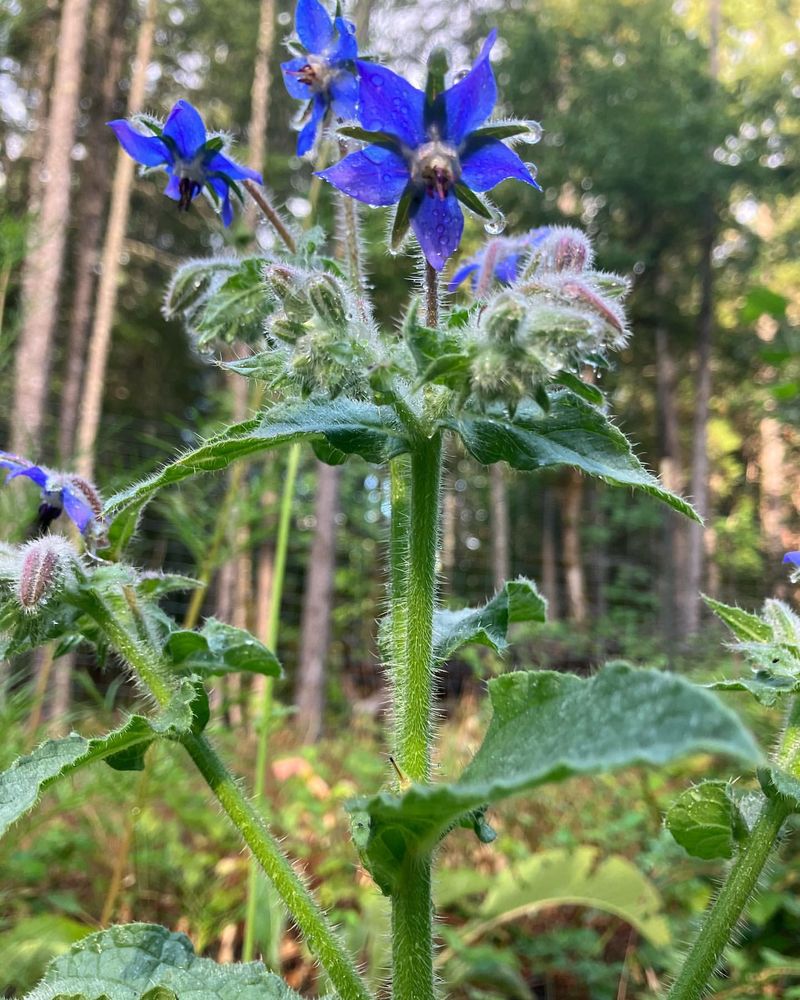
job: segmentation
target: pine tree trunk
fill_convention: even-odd
[[[77,437],[77,471],[86,478],[91,479],[93,474],[95,448],[101,413],[107,361],[116,302],[121,250],[127,226],[130,196],[135,166],[133,159],[120,149],[118,153],[112,189],[108,223],[101,260],[101,271],[94,320],[92,326]],[[157,5],[156,0],[147,0],[147,5],[139,31],[128,101],[128,116],[140,110],[144,97],[147,69],[151,55]]]
[[[543,489],[542,502],[541,584],[542,590],[548,602],[548,621],[555,621],[561,618],[561,605],[558,581],[558,566],[556,553],[557,513],[553,489],[548,486]]]
[[[499,591],[510,576],[510,543],[508,497],[505,470],[503,466],[497,463],[490,467],[490,506],[491,548],[493,577],[495,590]]]
[[[31,230],[22,281],[23,317],[15,360],[12,450],[37,455],[41,447],[44,420],[47,407],[51,346],[55,328],[70,206],[72,152],[80,94],[81,68],[89,0],[64,0],[48,121],[48,130],[43,167],[43,182],[40,213]]]
[[[114,145],[108,139],[107,121],[114,116],[114,101],[121,74],[126,45],[124,34],[119,30],[129,5],[127,0],[98,0],[93,14],[89,49],[90,55],[86,89],[91,96],[91,116],[85,144],[93,153],[84,161],[77,209],[78,233],[76,242],[78,257],[74,279],[74,295],[72,300],[58,431],[58,450],[62,467],[68,465],[72,456],[84,362],[85,347],[89,329],[100,254],[104,216],[108,195],[107,178],[112,172]]]
[[[786,520],[786,484],[785,473],[786,463],[782,424],[773,417],[764,417],[759,424],[759,448],[760,488],[759,511],[764,548],[772,564],[777,566],[783,554],[785,545],[784,532]]]
[[[318,462],[317,493],[315,507],[316,525],[309,558],[301,620],[301,639],[295,692],[297,730],[299,737],[305,741],[315,741],[321,736],[325,695],[326,661],[328,653],[336,551],[336,529],[335,520],[338,509],[340,468]]]
[[[569,619],[577,624],[585,621],[587,614],[586,592],[580,532],[583,496],[583,480],[580,471],[570,469],[567,474],[562,493],[562,549],[567,599],[567,614]]]
[[[253,169],[263,172],[266,158],[266,138],[269,119],[269,111],[271,58],[274,40],[275,0],[261,0],[256,56],[251,94],[251,112],[248,133],[249,154],[248,165]]]

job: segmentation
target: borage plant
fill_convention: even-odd
[[[351,109],[358,121],[341,129],[348,142],[364,143],[322,174],[345,195],[374,204],[398,204],[391,239],[398,247],[413,229],[424,285],[409,298],[400,331],[378,329],[360,269],[355,205],[340,213],[348,266],[326,255],[321,230],[290,231],[251,175],[228,159],[189,104],[179,101],[163,128],[153,120],[113,125],[124,147],[147,166],[167,169],[170,193],[184,208],[206,186],[230,220],[229,193],[250,193],[284,242],[273,254],[191,261],[177,272],[168,293],[166,311],[181,318],[205,346],[234,340],[250,344],[250,354],[224,366],[261,387],[270,400],[253,418],[225,429],[100,506],[95,487],[13,455],[1,459],[12,476],[27,476],[43,490],[43,528],[57,527],[62,506],[82,531],[83,547],[53,533],[0,551],[3,654],[9,657],[49,641],[66,650],[82,641],[117,654],[156,711],[131,715],[113,733],[48,740],[0,776],[0,829],[8,829],[52,783],[98,761],[124,772],[142,768],[149,745],[166,739],[186,751],[283,902],[340,1000],[368,1000],[370,988],[309,888],[205,733],[209,718],[208,684],[214,676],[244,670],[279,676],[275,654],[245,632],[210,618],[196,629],[184,629],[159,608],[159,597],[192,581],[140,572],[123,557],[143,506],[164,487],[292,442],[308,442],[320,460],[337,465],[351,456],[390,470],[391,522],[388,550],[389,608],[380,635],[391,692],[385,785],[350,803],[354,849],[391,907],[391,995],[397,1000],[429,1000],[447,990],[434,976],[437,933],[431,895],[432,869],[444,839],[464,827],[485,843],[493,840],[488,811],[494,803],[550,782],[637,765],[657,766],[698,751],[724,753],[759,768],[760,791],[709,782],[687,792],[669,814],[670,830],[694,854],[735,857],[733,868],[669,996],[687,1000],[703,993],[786,818],[800,806],[800,710],[793,709],[776,757],[768,762],[734,714],[712,693],[679,677],[615,661],[587,679],[553,672],[513,671],[488,683],[492,715],[481,746],[461,775],[435,776],[435,675],[460,646],[477,642],[504,649],[513,622],[545,620],[545,602],[528,579],[510,580],[484,607],[442,611],[437,605],[437,559],[443,448],[454,437],[483,466],[501,462],[524,472],[569,465],[613,485],[643,491],[690,518],[694,511],[644,469],[608,413],[605,398],[582,374],[626,342],[625,279],[595,269],[588,238],[572,228],[541,228],[517,237],[492,239],[451,281],[472,277],[472,300],[454,305],[443,298],[440,272],[461,241],[464,206],[499,228],[483,193],[507,177],[533,184],[532,173],[507,143],[540,135],[535,122],[489,120],[497,96],[487,40],[471,73],[448,88],[442,53],[433,55],[424,92],[385,68],[357,60],[350,26],[313,0],[299,0],[296,27],[308,51],[283,67],[291,94],[310,98],[314,136],[359,81]],[[195,955],[187,939],[155,925],[133,924],[90,935],[53,963],[31,1000],[68,996],[97,1000],[297,996],[259,962],[221,966]],[[797,622],[785,606],[772,602],[762,618],[714,604],[757,664],[754,677],[718,685],[743,687],[768,705],[800,688]]]

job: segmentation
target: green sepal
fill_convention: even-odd
[[[392,146],[392,148],[396,148],[398,144],[397,139],[389,133],[381,131],[371,131],[356,125],[342,125],[337,130],[338,134],[348,138],[371,144]]]
[[[605,402],[605,398],[601,390],[594,385],[585,382],[574,373],[566,371],[562,371],[553,377],[554,382],[565,387],[591,404],[597,406],[602,406]]]
[[[393,251],[398,251],[407,234],[410,224],[410,209],[413,196],[413,191],[409,185],[403,193],[398,203],[393,222],[390,239],[390,245]]]
[[[519,122],[510,122],[486,125],[474,130],[470,135],[470,142],[482,139],[492,138],[502,140],[513,138],[517,136],[529,133],[530,129],[525,123]]]
[[[445,79],[448,69],[448,60],[447,51],[441,47],[437,47],[429,54],[427,65],[427,73],[425,91],[426,107],[430,112],[436,99],[445,90]]]
[[[429,383],[444,385],[450,388],[457,389],[465,382],[466,377],[469,372],[472,359],[468,354],[459,352],[441,355],[430,363],[418,380],[415,386],[415,390]]]
[[[454,192],[458,200],[478,216],[485,219],[490,220],[494,217],[492,212],[482,199],[474,192],[462,182],[456,182],[454,186]]]

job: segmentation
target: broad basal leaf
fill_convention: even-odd
[[[183,1000],[298,1000],[299,996],[279,977],[267,971],[261,962],[219,965],[211,959],[196,956],[189,938],[153,924],[130,924],[117,926],[84,938],[52,963],[40,984],[27,996],[26,1000],[53,1000],[60,996],[77,996],[92,1000],[104,996],[111,1000],[163,1000],[174,997]]]
[[[189,680],[183,680],[176,695],[163,713],[153,719],[133,714],[122,727],[102,737],[86,738],[75,733],[60,739],[47,740],[29,754],[19,758],[5,771],[0,774],[0,836],[15,821],[34,806],[41,792],[60,778],[96,761],[105,760],[122,770],[141,769],[145,749],[156,737],[177,737],[191,730],[195,723],[194,704],[197,698],[196,688]]]
[[[279,404],[269,409],[257,419],[238,424],[183,455],[153,475],[112,497],[106,505],[106,512],[113,517],[130,506],[141,506],[158,490],[200,473],[224,469],[233,461],[292,441],[303,440],[321,440],[330,447],[346,454],[356,454],[370,462],[381,463],[408,449],[398,422],[391,409],[342,397],[333,400],[308,400],[301,403]]]
[[[728,859],[733,856],[737,843],[747,832],[747,825],[741,814],[731,785],[723,781],[706,781],[684,791],[668,809],[665,824],[677,842],[692,856],[707,860],[719,858]]]
[[[613,662],[590,679],[550,672],[523,672],[507,674],[488,683],[494,713],[481,748],[456,783],[412,787],[400,797],[384,793],[352,803],[353,822],[363,860],[384,892],[390,892],[399,868],[409,853],[427,853],[464,813],[542,784],[578,775],[604,772],[638,764],[659,765],[695,752],[721,752],[752,763],[761,759],[760,751],[736,715],[710,693],[676,676]]]
[[[602,412],[569,391],[559,391],[551,395],[551,405],[547,413],[531,402],[522,404],[512,420],[498,411],[484,414],[463,412],[458,418],[449,419],[446,424],[462,438],[466,447],[478,461],[486,466],[503,460],[517,470],[532,471],[562,465],[572,466],[615,485],[628,486],[655,496],[676,510],[696,520],[698,516],[689,503],[666,490],[659,481],[642,466],[625,437]]]
[[[167,641],[165,650],[180,671],[195,674],[201,677],[239,672],[251,672],[279,678],[282,672],[276,655],[248,632],[209,617],[199,631],[179,630],[171,633]]]
[[[434,654],[438,659],[445,660],[461,646],[470,643],[478,643],[490,646],[498,652],[504,651],[508,645],[508,626],[515,622],[532,621],[545,622],[547,602],[538,592],[533,582],[521,578],[508,583],[485,605],[480,609],[443,610],[437,611],[434,616]]]
[[[537,853],[491,877],[491,887],[478,911],[481,918],[493,924],[519,918],[556,905],[582,905],[615,914],[635,928],[655,947],[664,948],[670,944],[670,930],[662,911],[662,902],[656,887],[626,858],[614,855],[603,859],[597,847],[582,846],[572,849],[556,849]],[[464,932],[470,936],[472,929],[468,924]]]

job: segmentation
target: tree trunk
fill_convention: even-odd
[[[569,619],[577,624],[585,621],[587,614],[585,579],[582,556],[580,532],[583,495],[583,480],[579,470],[569,469],[562,492],[562,549],[567,599],[567,614]]]
[[[543,488],[542,501],[542,532],[541,555],[541,588],[548,602],[548,620],[553,621],[558,620],[561,616],[561,606],[558,582],[558,567],[556,553],[557,512],[552,488],[548,486]]]
[[[35,56],[29,67],[23,70],[22,88],[30,94],[31,118],[31,136],[25,148],[25,158],[29,165],[27,173],[28,188],[27,192],[28,210],[31,215],[37,215],[41,207],[44,172],[42,168],[45,155],[47,136],[47,118],[51,93],[51,83],[58,37],[59,23],[58,13],[59,5],[58,0],[48,0],[42,16],[32,31]]]
[[[66,354],[58,431],[58,449],[61,465],[68,465],[72,456],[83,372],[85,348],[91,317],[93,295],[95,290],[105,209],[108,195],[107,179],[112,169],[114,145],[109,141],[106,121],[114,116],[114,101],[121,74],[126,45],[124,34],[118,28],[123,24],[128,5],[127,0],[98,0],[94,12],[90,37],[90,67],[88,71],[87,90],[92,98],[90,123],[85,143],[92,154],[84,161],[77,212],[78,228],[77,244],[78,256]]]
[[[270,62],[274,39],[275,0],[261,0],[257,48],[251,92],[251,111],[248,132],[248,142],[249,146],[248,165],[252,169],[263,171],[266,158],[266,136],[269,119],[270,75]]]
[[[786,511],[785,451],[781,423],[773,417],[764,417],[759,424],[759,439],[760,492],[759,511],[764,548],[772,564],[777,566],[784,552],[785,541],[784,534]]]
[[[316,526],[309,558],[301,620],[301,639],[295,693],[297,708],[297,733],[302,740],[317,741],[322,730],[325,689],[326,659],[328,653],[336,551],[336,530],[335,519],[337,514],[340,471],[339,467],[318,462],[318,476],[315,509]]]
[[[497,463],[490,467],[490,515],[492,570],[495,590],[499,591],[510,576],[510,543],[508,497],[505,470],[501,464]]]
[[[113,183],[108,224],[101,260],[101,271],[94,319],[92,327],[77,438],[77,472],[89,480],[93,476],[95,446],[101,413],[106,367],[116,300],[121,251],[127,225],[131,189],[136,162],[119,148]],[[129,116],[140,110],[144,97],[147,68],[149,64],[155,26],[156,0],[148,0],[139,32],[134,64],[132,70],[127,112]]]
[[[52,340],[55,327],[70,205],[72,152],[78,110],[82,60],[89,0],[64,0],[61,18],[43,167],[43,183],[40,214],[31,229],[22,281],[23,318],[15,360],[12,449],[22,454],[29,452],[35,456],[41,448],[43,424],[48,400],[49,368]]]

